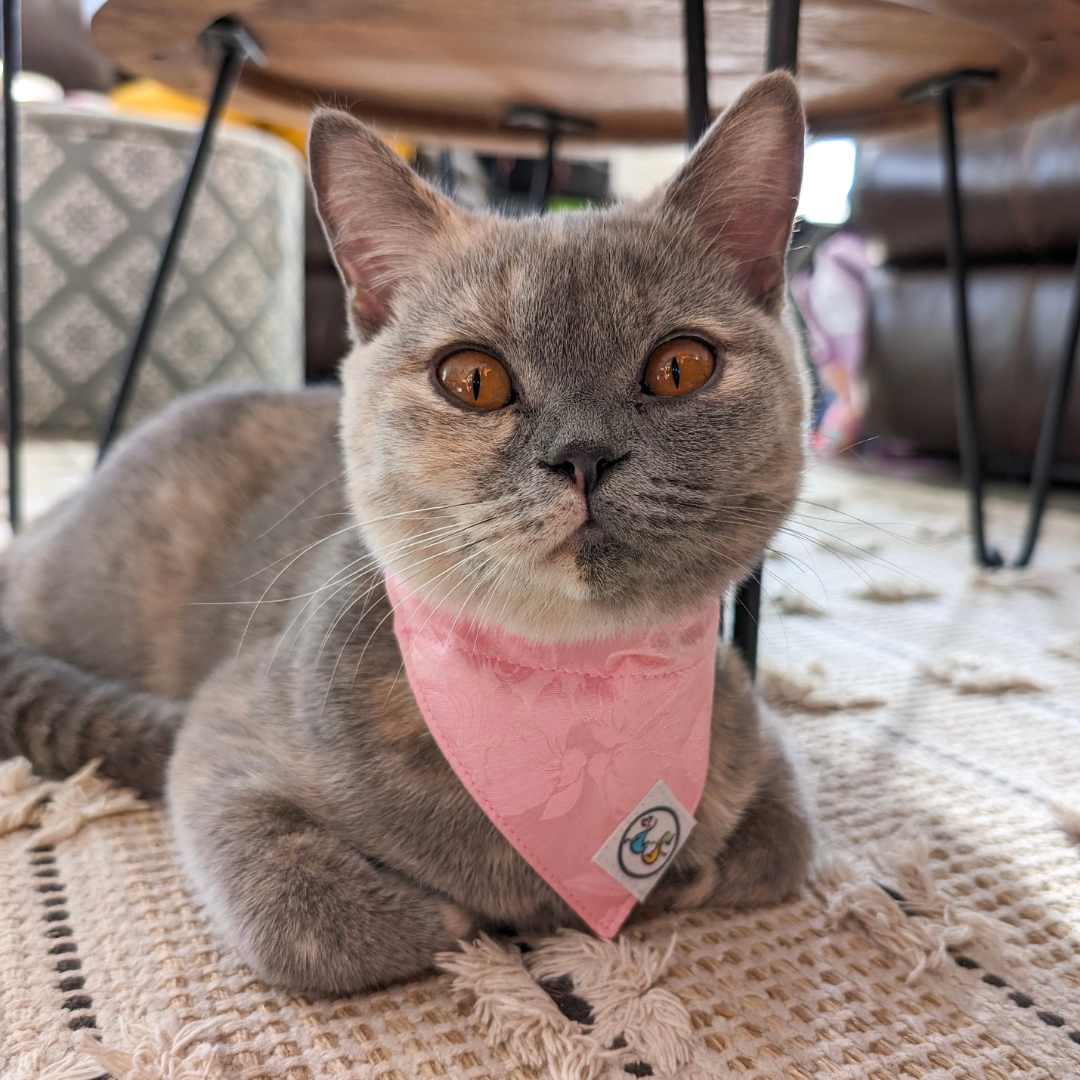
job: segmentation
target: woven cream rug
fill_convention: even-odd
[[[616,945],[568,934],[545,942],[481,941],[446,959],[446,974],[346,1000],[316,1000],[262,985],[208,931],[179,874],[161,809],[141,806],[87,772],[63,785],[41,785],[20,765],[0,765],[0,1074],[6,1080],[255,1078],[393,1080],[444,1076],[472,1080],[602,1080],[631,1076],[789,1080],[1074,1078],[1080,1076],[1080,803],[1080,513],[1053,512],[1033,571],[979,576],[971,570],[962,498],[954,491],[819,467],[811,475],[806,501],[767,564],[760,685],[786,720],[813,776],[824,843],[817,883],[784,907],[752,912],[698,912],[630,926]],[[992,532],[1015,544],[1022,523],[1019,506],[992,501]]]

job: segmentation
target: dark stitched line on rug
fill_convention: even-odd
[[[1036,1015],[1046,1025],[1055,1028],[1062,1028],[1066,1026],[1066,1020],[1058,1014],[1043,1010],[1036,1009]],[[1021,1009],[1029,1009],[1036,1006],[1034,1000],[1025,993],[1018,991],[1012,991],[1006,996]],[[1008,989],[1009,985],[1003,978],[987,972],[981,978],[982,982],[994,988]],[[954,962],[963,969],[977,970],[981,967],[975,960],[963,955],[954,955]],[[1072,1042],[1080,1044],[1080,1030],[1070,1030],[1066,1033]]]
[[[982,778],[991,780],[1015,794],[1031,798],[1042,805],[1049,805],[1048,801],[1038,795],[1029,788],[1015,784],[994,772],[971,762],[960,756],[949,751],[921,741],[902,731],[886,723],[877,722],[875,726],[890,738],[907,744],[960,767]]]
[[[982,778],[990,780],[1014,794],[1028,798],[1042,807],[1052,809],[1052,803],[1029,788],[1014,784],[1005,778],[992,771],[977,765],[949,751],[921,741],[901,730],[885,722],[877,721],[870,717],[864,717],[859,720],[862,727],[872,726],[879,732],[896,741],[900,741],[959,767]]]
[[[85,978],[79,974],[82,964],[77,955],[77,945],[72,939],[73,932],[67,922],[70,917],[67,909],[66,888],[59,879],[53,845],[39,845],[30,850],[33,875],[41,881],[36,890],[42,895],[43,920],[46,924],[45,937],[55,942],[49,949],[49,954],[57,957],[55,970],[61,977],[56,985],[65,996],[62,1009],[81,1014],[71,1018],[68,1023],[70,1029],[96,1028],[96,1017],[86,1012],[93,1007],[90,995],[83,993]]]
[[[897,903],[908,918],[919,914],[917,910],[909,909],[906,899],[897,891],[877,881],[878,886]],[[1066,1026],[1066,1019],[1055,1013],[1036,1009],[1036,1016],[1049,1027],[1062,1028]],[[1025,1010],[1036,1006],[1031,997],[1020,991],[1012,991],[1006,996],[1018,1007]],[[986,972],[981,978],[982,983],[997,989],[1009,989],[1009,984],[999,976]],[[955,963],[960,967],[967,970],[981,970],[981,965],[973,959],[961,954],[952,954]],[[1073,1043],[1080,1044],[1080,1030],[1070,1030],[1065,1033]]]
[[[41,896],[44,909],[45,938],[54,942],[49,948],[49,955],[56,957],[55,970],[59,977],[57,987],[65,996],[60,1008],[76,1014],[67,1022],[71,1030],[97,1029],[96,1016],[88,1012],[92,1007],[92,997],[84,991],[86,981],[80,973],[82,965],[71,927],[67,923],[69,917],[65,886],[59,879],[53,845],[38,845],[30,849],[30,861],[34,876],[40,880],[37,890]],[[108,1074],[101,1074],[93,1080],[111,1080]]]

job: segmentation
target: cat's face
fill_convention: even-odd
[[[793,504],[802,468],[805,389],[793,336],[784,321],[782,253],[788,241],[801,162],[802,119],[790,80],[774,77],[729,111],[666,192],[643,206],[515,220],[468,217],[420,185],[355,122],[333,113],[317,122],[313,135],[313,173],[329,235],[350,292],[360,343],[345,360],[342,428],[351,499],[367,542],[382,564],[440,603],[532,636],[574,638],[639,628],[697,607],[746,573]]]

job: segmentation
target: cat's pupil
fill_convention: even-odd
[[[671,366],[672,376],[675,387],[678,389],[680,384],[680,370],[678,357],[673,357],[672,359]]]
[[[472,385],[474,400],[478,400],[479,398],[481,387],[481,374],[479,368],[475,368],[472,378]]]

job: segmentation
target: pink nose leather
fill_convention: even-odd
[[[412,691],[433,737],[464,786],[508,841],[598,935],[614,937],[636,902],[633,895],[593,859],[640,802],[661,780],[690,814],[697,810],[708,767],[719,601],[675,622],[623,637],[573,644],[540,644],[467,620],[455,610],[435,607],[390,576],[385,584],[394,610],[394,627]]]

